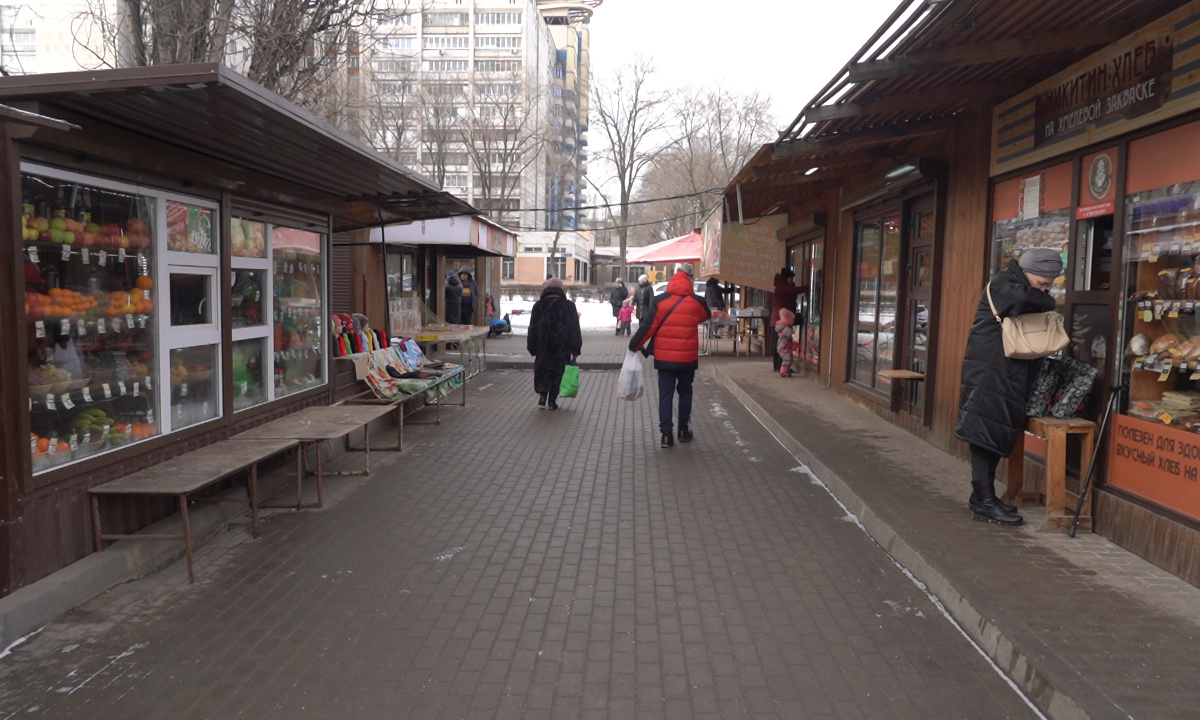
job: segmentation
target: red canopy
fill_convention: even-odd
[[[693,232],[687,235],[663,241],[639,248],[630,249],[627,253],[627,264],[636,265],[646,265],[691,262],[698,262],[701,257],[702,240],[700,233]]]

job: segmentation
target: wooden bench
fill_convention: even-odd
[[[185,547],[189,580],[194,583],[193,550],[188,508],[189,497],[244,470],[249,470],[246,501],[250,505],[253,537],[258,538],[259,507],[257,481],[257,467],[259,462],[298,446],[298,441],[290,439],[255,441],[230,439],[176,457],[159,464],[89,489],[91,500],[96,550],[102,551],[106,540],[126,539],[183,540]],[[119,495],[150,496],[172,496],[176,498],[181,519],[182,534],[174,535],[103,533],[99,502],[100,497]],[[214,501],[243,502],[239,499],[218,498]],[[297,482],[301,481],[298,464]]]
[[[1024,491],[1024,433],[1020,437],[1008,464],[1006,501],[1017,506],[1045,502],[1047,518],[1039,528],[1039,532],[1067,532],[1073,521],[1075,508],[1080,502],[1078,495],[1066,489],[1067,451],[1068,435],[1080,436],[1080,478],[1087,477],[1095,443],[1095,423],[1084,419],[1063,419],[1045,417],[1028,419],[1026,431],[1046,440],[1045,493]],[[1086,532],[1091,532],[1092,513],[1089,501],[1080,511],[1079,528]],[[1067,500],[1074,501],[1068,510]]]
[[[346,437],[359,428],[364,428],[364,451],[365,469],[360,471],[339,471],[327,473],[333,475],[369,475],[370,434],[368,425],[373,421],[397,410],[398,403],[391,402],[381,405],[347,404],[306,408],[239,434],[234,439],[244,441],[289,440],[299,443],[301,450],[299,454],[307,472],[306,449],[316,445],[315,472],[317,479],[317,501],[315,505],[302,503],[301,491],[298,485],[296,507],[323,507],[323,479],[325,474],[320,447],[322,443]]]
[[[467,384],[469,377],[464,366],[460,366],[456,372],[448,372],[436,378],[431,378],[432,382],[412,393],[391,398],[376,397],[373,390],[358,394],[343,401],[345,405],[385,406],[395,411],[394,421],[397,428],[397,444],[392,447],[376,448],[383,451],[403,451],[403,428],[406,418],[419,411],[431,406],[435,408],[435,419],[431,421],[409,421],[411,425],[432,424],[440,424],[440,410],[443,405],[457,407],[467,407]],[[463,384],[457,389],[461,391],[461,400],[455,403],[443,402],[442,396],[432,403],[426,398],[421,406],[406,415],[403,411],[404,403],[413,398],[431,391],[437,391],[444,385],[451,382],[457,378],[461,378]],[[349,447],[356,451],[362,448]]]

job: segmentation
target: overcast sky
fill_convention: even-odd
[[[639,53],[652,59],[664,86],[677,87],[692,84],[717,84],[738,90],[758,90],[771,95],[778,127],[785,127],[899,5],[898,0],[607,0],[596,10],[591,22],[592,68],[598,79]]]

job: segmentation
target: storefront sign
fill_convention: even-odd
[[[702,255],[698,277],[720,276],[721,267],[720,257],[721,253],[721,238],[723,203],[720,203],[710,211],[702,223],[701,229],[702,241]]]
[[[720,243],[719,278],[724,282],[767,290],[773,289],[774,276],[783,265],[786,255],[785,243],[777,239],[777,234],[787,223],[786,215],[778,214],[764,218],[747,219],[745,223],[729,222],[723,224],[720,233]]]
[[[1003,174],[1121,135],[1200,107],[1200,76],[1192,71],[1190,49],[1200,37],[1200,0],[1195,0],[1141,30],[1071,66],[994,108],[991,174]]]
[[[1094,125],[1114,116],[1128,119],[1138,117],[1161,107],[1169,96],[1171,88],[1173,51],[1172,36],[1169,31],[1161,31],[1152,37],[1139,41],[1131,47],[1116,46],[1114,53],[1095,56],[1090,65],[1081,67],[1047,90],[1038,94],[1036,100],[1034,146],[1039,147],[1057,137]]]
[[[1117,414],[1114,425],[1109,462],[1108,483],[1195,519],[1200,519],[1200,435],[1166,425]]]

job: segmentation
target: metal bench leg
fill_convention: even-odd
[[[190,583],[194,583],[193,553],[186,495],[178,495],[178,503],[181,516],[182,526],[189,580]]]

